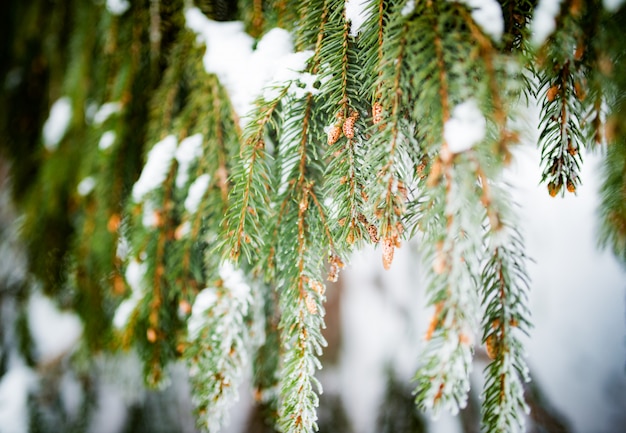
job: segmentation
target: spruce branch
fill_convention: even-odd
[[[542,67],[539,73],[539,83],[536,91],[542,97],[539,144],[541,148],[541,158],[543,170],[541,181],[547,183],[548,191],[551,196],[555,196],[560,192],[564,194],[563,186],[569,193],[574,193],[580,183],[579,173],[582,162],[581,148],[588,147],[585,136],[587,84],[588,67],[585,62],[583,36],[586,30],[581,26],[582,14],[580,7],[574,4],[566,4],[560,17],[562,23],[539,53],[539,61]]]
[[[528,369],[523,359],[522,344],[518,335],[520,331],[526,333],[529,326],[528,318],[527,277],[523,262],[524,258],[521,241],[514,229],[506,228],[511,232],[504,243],[491,249],[491,256],[483,269],[481,284],[485,309],[483,342],[486,344],[488,356],[492,359],[485,372],[486,376],[485,386],[483,394],[482,419],[483,430],[494,432],[523,431],[524,421],[524,412],[529,412],[524,397],[524,382],[529,382]]]
[[[261,98],[257,103],[258,109],[253,112],[253,116],[249,122],[244,134],[243,141],[239,158],[235,160],[231,176],[232,188],[229,201],[230,207],[224,218],[223,224],[229,236],[226,240],[225,248],[230,260],[238,261],[242,251],[249,263],[253,263],[263,244],[263,231],[262,226],[265,214],[270,212],[267,186],[270,179],[269,156],[266,149],[265,140],[266,128],[275,123],[275,112],[288,91],[291,83],[287,83],[279,91],[278,95],[272,101],[265,101]]]
[[[366,228],[360,227],[359,216],[363,215],[365,195],[363,188],[362,152],[360,148],[360,130],[363,130],[357,105],[359,99],[360,85],[356,77],[355,64],[357,55],[353,39],[350,35],[350,26],[345,15],[344,1],[337,1],[330,4],[329,8],[332,12],[325,27],[325,34],[321,47],[319,61],[324,66],[320,75],[320,82],[324,83],[315,99],[323,102],[322,108],[327,124],[327,142],[328,146],[324,159],[329,161],[324,177],[326,186],[325,195],[333,198],[334,202],[330,210],[330,218],[337,241],[337,245],[346,250],[351,249],[354,243],[361,239]]]
[[[195,389],[193,400],[198,417],[197,422],[198,426],[211,433],[219,431],[228,420],[228,411],[238,396],[238,388],[243,379],[244,371],[253,343],[255,326],[248,321],[253,297],[251,288],[245,280],[242,273],[227,263],[220,268],[220,278],[215,287],[204,288],[198,295],[188,322],[188,340],[183,354],[190,368],[190,380]]]
[[[622,264],[626,263],[626,189],[625,185],[626,173],[626,141],[620,137],[620,141],[615,141],[608,147],[603,166],[603,181],[600,192],[601,196],[600,216],[601,224],[599,236],[599,244],[603,247],[611,249],[615,255],[621,260]]]
[[[418,8],[419,16],[414,22],[425,45],[433,47],[425,50],[431,55],[424,67],[429,73],[417,73],[425,80],[418,98],[430,102],[430,110],[417,110],[423,123],[418,126],[426,147],[434,157],[423,162],[428,174],[421,176],[422,194],[415,203],[411,221],[415,220],[424,234],[422,241],[429,266],[428,303],[435,308],[416,376],[416,401],[418,406],[437,412],[443,407],[455,412],[466,405],[473,351],[473,343],[479,316],[479,300],[481,267],[479,258],[486,253],[482,239],[484,235],[495,236],[502,230],[502,209],[493,202],[491,181],[498,178],[502,166],[509,158],[508,144],[516,137],[507,128],[506,80],[502,85],[497,52],[489,39],[482,32],[463,5],[432,2],[428,7]],[[479,100],[481,115],[488,115],[489,133],[468,149],[453,152],[445,132],[458,105],[465,100],[469,88]],[[503,411],[517,417],[518,405],[512,405],[508,394],[500,401],[487,401],[484,409],[489,413]],[[470,37],[460,39],[470,41],[467,45],[457,42],[450,48],[451,42],[442,30],[444,26],[453,26]],[[459,66],[473,80],[468,82],[459,72]],[[494,384],[489,381],[487,392],[494,393]],[[495,319],[489,318],[486,322],[493,324]],[[483,220],[490,221],[488,226],[483,225]],[[515,362],[522,362],[518,356]]]
[[[530,381],[527,366],[525,362],[520,333],[528,335],[530,325],[530,310],[528,304],[529,280],[526,268],[527,259],[521,233],[516,228],[512,211],[503,188],[494,175],[489,180],[477,162],[477,172],[482,190],[481,202],[486,210],[487,220],[485,227],[485,248],[480,281],[483,312],[482,326],[483,330],[482,343],[486,345],[487,356],[492,360],[485,370],[485,384],[483,392],[482,419],[482,427],[484,431],[495,432],[524,431],[525,417],[529,410],[524,398],[524,383]]]
[[[371,209],[370,214],[377,220],[378,232],[374,238],[380,238],[382,246],[382,259],[385,269],[389,269],[393,260],[394,250],[399,247],[404,228],[401,220],[405,210],[405,203],[407,199],[407,185],[411,184],[406,155],[411,152],[410,148],[412,132],[410,123],[406,121],[404,109],[409,103],[411,92],[410,78],[406,58],[407,37],[410,31],[409,25],[400,8],[402,4],[396,4],[390,19],[389,26],[382,47],[383,57],[379,66],[380,71],[376,76],[377,99],[373,105],[377,112],[368,131],[371,135],[367,141],[368,151],[364,158],[368,168],[367,176],[369,180],[366,189]],[[374,31],[377,27],[367,26],[365,31]]]

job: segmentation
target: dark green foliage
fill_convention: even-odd
[[[384,398],[377,421],[376,431],[380,433],[392,433],[396,432],[409,433],[425,433],[427,430],[425,421],[419,411],[416,409],[410,389],[394,377],[393,373],[389,372],[388,375],[386,392]]]

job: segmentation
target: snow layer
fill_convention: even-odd
[[[65,135],[71,121],[72,113],[71,99],[67,95],[56,100],[51,107],[49,116],[43,127],[43,142],[46,149],[50,151],[53,151],[57,149],[58,145]]]
[[[248,306],[250,300],[251,288],[245,280],[243,273],[229,262],[224,262],[219,269],[219,275],[223,282],[223,286],[227,290],[229,302],[225,306],[230,310],[238,309],[243,315],[247,314]],[[192,313],[187,324],[188,332],[190,339],[194,338],[200,330],[206,323],[205,312],[210,308],[214,307],[218,302],[222,302],[218,296],[217,288],[212,287],[208,287],[199,292],[195,299],[192,309]]]
[[[98,146],[100,150],[104,151],[111,147],[114,143],[116,138],[116,133],[113,131],[105,131],[100,138]]]
[[[501,39],[504,28],[504,22],[500,4],[495,0],[461,0],[461,2],[467,5],[471,10],[472,17],[477,24],[482,27],[486,34],[490,35],[494,40],[498,41]]]
[[[31,369],[23,365],[20,365],[8,370],[0,380],[0,433],[29,433],[28,398],[29,391],[33,389],[36,384],[36,375]]]
[[[189,189],[188,195],[185,200],[184,205],[187,212],[194,214],[198,209],[198,207],[209,185],[210,179],[210,175],[204,174],[194,180]]]
[[[216,303],[218,299],[215,288],[205,288],[199,292],[195,299],[192,309],[191,315],[187,323],[188,334],[190,339],[194,339],[197,334],[205,323],[204,313]]]
[[[109,12],[114,15],[121,15],[125,13],[129,9],[130,5],[129,0],[106,0],[106,7]]]
[[[462,152],[469,149],[483,139],[485,135],[486,121],[475,100],[470,99],[454,107],[451,118],[444,124],[444,137],[448,145],[450,151],[454,153]]]
[[[126,281],[131,289],[131,296],[120,304],[116,310],[113,321],[114,326],[119,329],[124,328],[128,322],[130,316],[140,301],[144,297],[145,289],[144,279],[147,268],[146,263],[141,263],[135,259],[130,261],[126,269],[125,276]]]
[[[610,12],[615,12],[623,5],[624,1],[625,0],[603,0],[603,4],[605,9],[606,9]]]
[[[138,180],[133,187],[132,195],[134,202],[140,202],[146,194],[155,189],[163,183],[166,178],[176,151],[177,141],[173,135],[169,135],[159,142],[154,145],[148,154],[147,161]]]
[[[356,37],[358,34],[362,25],[367,19],[367,13],[366,9],[368,1],[364,0],[345,0],[345,12],[347,20],[351,22],[350,33],[351,36]]]
[[[221,82],[227,89],[234,108],[245,123],[245,116],[252,108],[254,100],[260,95],[265,87],[278,85],[290,80],[298,79],[311,53],[293,53],[293,44],[290,33],[284,29],[274,28],[264,35],[257,45],[256,50],[253,50],[254,39],[244,32],[243,22],[218,22],[210,20],[197,8],[188,8],[185,13],[187,27],[197,34],[198,41],[206,45],[206,49],[203,62],[206,71],[217,75]],[[313,88],[303,83],[308,92]]]
[[[79,195],[84,196],[88,195],[94,188],[96,184],[96,182],[94,178],[90,176],[88,176],[81,180],[81,181],[77,186],[77,190],[79,194]]]
[[[559,13],[562,0],[541,0],[535,10],[531,25],[531,40],[534,45],[539,46],[553,33],[556,27],[556,17]]]
[[[29,301],[28,318],[28,323],[31,335],[33,339],[37,355],[37,359],[39,363],[44,363],[50,362],[63,355],[69,352],[78,341],[82,334],[82,324],[79,318],[74,314],[67,312],[60,311],[49,298],[35,291],[31,296]]]
[[[120,102],[109,102],[105,103],[99,108],[97,110],[93,116],[93,120],[95,124],[99,125],[105,122],[111,115],[120,111],[122,107]]]
[[[181,141],[175,153],[175,157],[178,163],[177,176],[175,182],[177,188],[182,188],[186,183],[189,177],[189,167],[193,161],[199,158],[202,153],[202,148],[203,138],[202,134],[198,133],[191,136],[187,137]]]

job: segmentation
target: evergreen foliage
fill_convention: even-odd
[[[582,149],[597,149],[605,155],[600,241],[626,262],[626,54],[620,40],[626,7],[609,12],[599,1],[564,0],[555,19],[556,29],[537,47],[529,36],[536,8],[532,1],[482,2],[502,10],[501,35],[475,13],[481,2],[378,0],[364,1],[365,20],[358,29],[348,16],[345,0],[265,0],[215,1],[133,1],[119,14],[102,2],[70,1],[64,9],[39,0],[28,6],[11,1],[8,14],[17,25],[6,27],[0,74],[6,90],[0,97],[2,153],[13,161],[14,198],[24,216],[22,234],[28,245],[30,271],[61,304],[77,311],[85,325],[85,341],[92,351],[135,347],[143,362],[146,382],[154,387],[167,385],[167,364],[182,358],[188,363],[199,425],[211,433],[219,430],[249,363],[253,363],[255,393],[282,432],[314,432],[321,386],[315,377],[323,347],[325,280],[335,281],[352,251],[366,244],[380,244],[383,266],[388,270],[403,240],[418,237],[427,273],[427,298],[433,314],[415,377],[416,406],[436,413],[443,408],[455,413],[466,405],[474,348],[484,344],[489,356],[482,402],[482,430],[492,432],[522,431],[525,417],[524,383],[529,380],[520,337],[531,328],[524,244],[502,175],[520,135],[513,123],[526,100],[536,98],[541,107],[540,138],[542,177],[550,195],[574,193],[581,182]],[[291,32],[300,68],[283,82],[276,82],[258,94],[250,113],[237,113],[228,86],[206,68],[205,48],[189,20],[203,13],[203,19],[240,20],[257,42],[278,26]],[[69,110],[67,129],[53,136],[44,121],[56,108]],[[45,44],[35,35],[42,22],[52,30]],[[470,137],[459,138],[459,126],[470,116]]]

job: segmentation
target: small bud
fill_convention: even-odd
[[[324,295],[325,291],[325,287],[324,284],[319,281],[311,279],[310,281],[309,279],[309,285],[311,289],[315,292],[320,295]]]
[[[113,279],[113,292],[116,294],[120,295],[124,293],[125,291],[125,285],[124,280],[122,276],[118,274],[116,274]]]
[[[186,300],[181,300],[179,303],[179,307],[180,311],[184,314],[188,314],[191,313],[192,307],[190,303]]]
[[[317,306],[313,298],[308,294],[306,295],[305,296],[305,304],[307,309],[309,313],[313,315],[317,314],[318,311]]]
[[[554,85],[548,89],[546,96],[548,101],[550,102],[554,101],[558,93],[558,89],[559,90],[557,85]]]
[[[379,242],[378,231],[376,226],[370,223],[367,227],[368,235],[369,233],[370,241],[374,244],[375,244]]]
[[[570,180],[568,178],[567,182],[566,187],[568,191],[568,192],[573,193],[577,192],[576,191],[576,187],[574,183]]]
[[[498,348],[498,344],[496,339],[495,334],[490,334],[487,338],[485,342],[486,350],[488,357],[493,360],[497,357],[499,351]]]
[[[464,333],[460,333],[459,336],[459,343],[463,345],[470,346],[472,343],[472,339],[470,335]]]
[[[444,273],[446,269],[446,264],[445,255],[442,253],[438,253],[433,262],[433,269],[436,274],[440,275]]]
[[[343,132],[346,137],[346,138],[350,139],[354,138],[354,125],[356,120],[357,119],[351,116],[350,117],[346,119],[343,125]]]
[[[339,139],[341,136],[342,129],[339,125],[335,125],[329,129],[327,133],[327,141],[328,145],[332,145],[336,143]]]
[[[373,122],[375,125],[380,123],[382,120],[383,109],[381,104],[379,102],[375,102],[372,107],[372,116]]]
[[[433,164],[427,179],[426,180],[426,185],[431,188],[438,185],[442,174],[442,166],[440,160],[436,160]]]
[[[573,156],[577,155],[578,151],[578,150],[571,142],[568,146],[568,153],[572,156]]]
[[[107,226],[107,230],[112,233],[115,233],[118,229],[120,225],[121,221],[121,219],[120,214],[116,213],[115,213],[113,214],[112,214],[108,221]]]
[[[580,101],[584,101],[585,97],[586,99],[586,94],[585,90],[582,86],[582,85],[579,81],[575,81],[574,86],[574,91],[576,98]]]
[[[559,192],[562,186],[561,182],[555,181],[557,182],[553,181],[548,184],[548,191],[551,197],[555,197]]]
[[[346,242],[350,245],[354,244],[355,238],[353,229],[351,229],[348,233],[346,237]]]
[[[148,328],[148,329],[146,333],[147,340],[151,343],[152,343],[156,342],[157,338],[157,334],[155,330],[152,328]]]
[[[395,241],[390,237],[385,237],[382,241],[382,256],[383,266],[385,270],[389,270],[393,260],[394,255]]]

